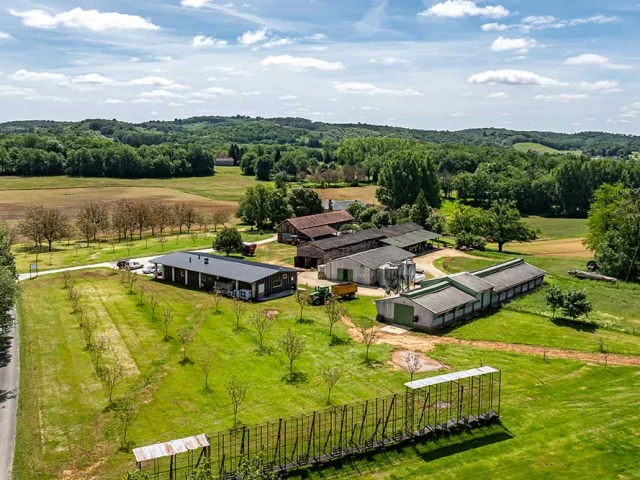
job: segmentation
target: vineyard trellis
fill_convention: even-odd
[[[405,383],[405,392],[352,404],[348,404],[324,410],[218,432],[208,436],[209,445],[205,452],[210,458],[212,467],[223,478],[232,478],[241,461],[260,455],[265,469],[283,472],[314,464],[322,464],[348,456],[375,450],[416,438],[434,436],[442,433],[489,423],[500,417],[501,371],[489,366],[473,369],[428,378]],[[170,459],[171,471],[142,463],[137,467],[148,471],[156,478],[177,478],[178,469],[187,473],[195,464]]]

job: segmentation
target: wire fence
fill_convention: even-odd
[[[441,382],[415,389],[407,388],[405,393],[327,409],[309,414],[304,414],[218,432],[209,436],[210,446],[191,458],[166,458],[161,462],[139,466],[157,479],[171,479],[186,478],[204,456],[209,457],[214,471],[222,478],[233,478],[241,462],[259,456],[265,470],[284,472],[310,465],[318,465],[342,458],[391,446],[416,438],[432,436],[488,423],[498,419],[500,414],[501,371],[496,371]]]

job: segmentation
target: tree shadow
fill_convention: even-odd
[[[296,322],[296,324],[307,325],[311,325],[315,324],[315,320],[306,318],[299,318]]]
[[[556,318],[552,320],[553,324],[560,327],[564,327],[571,328],[578,331],[582,332],[595,333],[599,328],[597,324],[589,322],[581,321],[574,321],[561,318]]]
[[[293,372],[286,375],[282,377],[282,381],[290,385],[296,385],[303,384],[308,382],[308,375],[304,373],[300,372]]]
[[[122,452],[130,453],[134,446],[135,446],[135,442],[131,440],[130,439],[127,443],[120,446],[119,449]]]
[[[177,362],[183,366],[188,365],[194,365],[195,363],[195,361],[194,361],[188,357],[184,357],[186,358],[179,360],[181,361]]]
[[[203,395],[208,396],[212,395],[214,392],[212,388],[210,387],[203,387],[202,389],[198,390],[199,393]]]
[[[341,337],[334,334],[333,334],[329,343],[329,346],[333,347],[334,346],[342,346],[347,345],[351,343],[351,339],[346,337]]]
[[[15,390],[0,390],[0,405],[1,405],[9,400],[15,399],[17,395]]]
[[[274,350],[272,348],[268,347],[262,347],[264,348],[257,347],[255,350],[256,355],[261,356],[268,356],[272,354]]]

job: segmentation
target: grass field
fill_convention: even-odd
[[[524,218],[525,223],[531,228],[541,231],[540,239],[555,239],[578,238],[584,238],[588,232],[587,223],[586,219],[549,218],[543,217],[531,216]]]
[[[576,154],[578,155],[582,152],[579,150],[558,150],[538,143],[530,142],[522,142],[512,145],[515,150],[524,152],[531,151],[538,153],[568,154]]]
[[[137,445],[230,427],[233,417],[223,384],[234,374],[252,387],[238,417],[246,423],[323,408],[326,392],[317,373],[326,366],[340,366],[345,374],[331,396],[334,404],[400,391],[409,374],[390,367],[390,347],[382,345],[373,347],[374,368],[363,363],[364,347],[349,339],[342,324],[337,327],[338,342],[331,346],[323,310],[307,306],[304,312],[305,323],[296,322],[300,311],[292,298],[249,306],[253,313],[266,308],[279,310],[276,327],[266,341],[272,353],[258,356],[256,337],[245,315],[240,332],[234,330],[235,320],[226,301],[221,304],[222,315],[215,315],[208,294],[143,280],[176,312],[170,335],[187,325],[198,326],[195,342],[189,347],[188,355],[195,363],[180,363],[180,348],[175,338],[164,343],[162,321],[151,318],[150,307],[120,284],[118,273],[96,271],[77,274],[78,286],[92,315],[98,319],[100,333],[109,337],[112,347],[107,356],[107,363],[116,355],[126,367],[126,378],[116,389],[116,399],[132,393],[141,409],[129,437]],[[304,474],[303,478],[420,478],[428,475],[443,478],[491,477],[500,478],[574,478],[628,476],[639,468],[637,427],[640,417],[638,394],[640,379],[637,369],[586,365],[578,362],[553,360],[545,363],[541,358],[443,344],[429,354],[457,370],[485,364],[504,369],[502,404],[503,425],[369,457],[321,471]],[[83,337],[58,276],[26,282],[20,308],[22,365],[20,405],[15,465],[17,479],[87,478],[114,479],[133,464],[131,453],[119,451],[119,425],[107,403],[107,391],[95,371],[93,355],[85,350]],[[287,370],[285,358],[274,347],[287,328],[304,337],[308,347],[295,366],[304,382],[292,386],[283,380]],[[347,303],[350,315],[357,320],[370,320],[376,311],[370,298]],[[215,353],[210,382],[213,392],[205,393],[199,363],[200,355],[211,348]]]

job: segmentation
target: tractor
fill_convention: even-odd
[[[314,306],[324,305],[327,299],[331,297],[331,290],[329,286],[317,286],[314,291],[309,297],[309,303]]]

